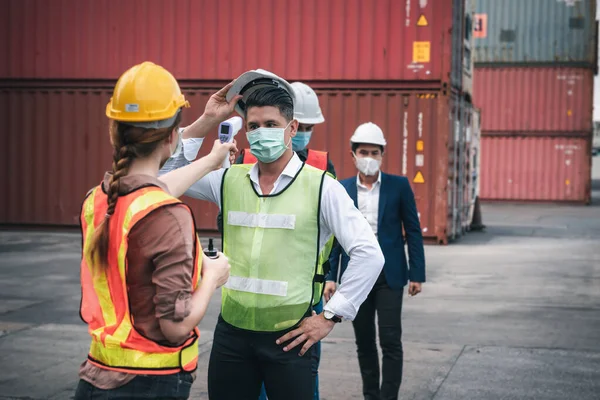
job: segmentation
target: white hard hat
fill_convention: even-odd
[[[357,127],[352,136],[350,140],[351,143],[356,143],[373,144],[382,146],[386,146],[386,141],[383,132],[380,127],[375,124],[371,122],[367,122],[362,124]]]
[[[291,85],[295,93],[294,112],[294,118],[298,120],[299,123],[313,125],[323,123],[325,120],[320,109],[318,97],[312,88],[301,82],[293,82]]]
[[[251,93],[252,93],[259,89],[267,87],[278,87],[282,88],[288,92],[292,98],[293,103],[295,103],[295,97],[293,88],[287,81],[268,71],[261,69],[256,69],[245,72],[237,78],[235,82],[226,95],[226,100],[229,102],[235,96],[239,94],[243,94],[243,98],[239,100],[235,107],[236,112],[245,118],[246,102]]]

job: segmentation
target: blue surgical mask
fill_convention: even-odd
[[[311,138],[312,132],[313,131],[299,131],[295,134],[297,135],[292,138],[292,149],[295,151],[300,151],[304,150],[307,146]]]
[[[285,145],[284,132],[291,125],[291,120],[285,128],[265,128],[261,127],[247,133],[247,138],[250,145],[251,153],[260,161],[264,163],[271,163],[277,160],[289,147],[289,143]]]

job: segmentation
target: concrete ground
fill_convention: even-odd
[[[595,156],[595,200],[591,206],[515,204],[488,204],[483,206],[483,216],[487,229],[482,233],[471,233],[447,247],[426,247],[428,281],[419,297],[406,298],[403,316],[405,359],[405,370],[401,399],[473,400],[514,399],[600,399],[600,158]],[[77,381],[77,370],[86,353],[89,342],[85,327],[78,317],[80,293],[78,270],[80,255],[80,238],[77,234],[3,231],[0,236],[0,399],[70,399]],[[350,323],[343,323],[324,341],[321,369],[321,399],[361,399],[361,382]],[[199,375],[193,389],[193,399],[207,399],[206,369],[212,334],[219,308],[219,299],[216,295],[200,327],[203,332]]]

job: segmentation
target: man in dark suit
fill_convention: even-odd
[[[403,358],[401,316],[404,287],[409,283],[408,294],[412,297],[421,291],[421,285],[425,280],[425,264],[422,234],[413,193],[408,180],[404,177],[382,173],[380,168],[386,144],[382,129],[370,122],[358,126],[351,139],[352,153],[358,176],[340,181],[370,224],[377,238],[385,258],[384,269],[366,300],[361,306],[353,323],[356,340],[358,357],[363,383],[364,400],[380,400],[397,399],[402,377]],[[326,301],[334,293],[338,276],[338,264],[340,269],[339,280],[343,279],[343,274],[350,258],[336,245],[330,256],[331,271],[327,278],[325,293]],[[379,359],[376,343],[375,315],[377,311],[379,336],[383,354],[381,386],[380,379]],[[406,234],[409,262],[406,257],[403,228]]]

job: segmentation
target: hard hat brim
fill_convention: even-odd
[[[302,124],[313,125],[319,124],[325,122],[325,118],[322,116],[315,118],[311,118],[295,117],[295,118],[298,122]]]
[[[267,71],[257,70],[251,70],[244,73],[237,78],[232,86],[226,94],[226,100],[229,102],[237,95],[241,93],[244,97],[236,104],[235,111],[243,117],[245,117],[245,103],[250,94],[259,89],[266,87],[274,87],[276,86],[285,89],[291,97],[293,102],[295,102],[295,95],[292,86],[285,80]],[[250,85],[253,81],[266,79],[263,84],[259,83],[255,85]]]
[[[385,141],[365,140],[352,140],[351,138],[350,143],[353,144],[367,144],[383,146],[385,147],[387,144],[388,143],[384,140]]]

